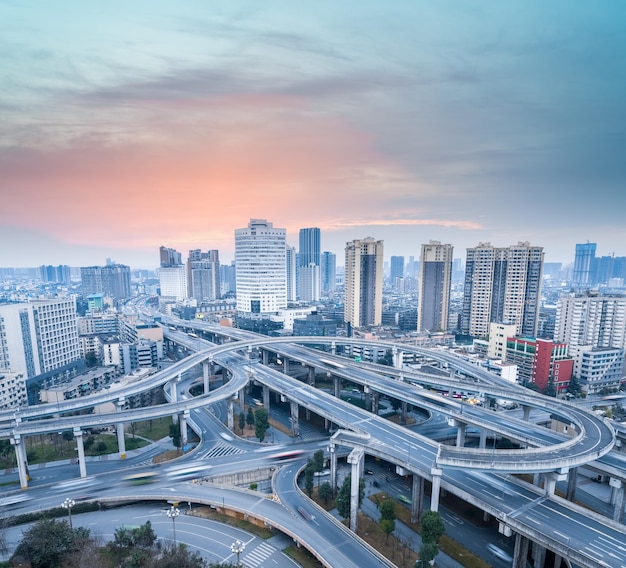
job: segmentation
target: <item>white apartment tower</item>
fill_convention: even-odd
[[[76,304],[74,299],[60,299],[32,300],[28,303],[0,305],[0,369],[9,370],[22,374],[28,379],[58,369],[76,361],[82,357],[78,338]]]
[[[159,267],[160,292],[160,296],[166,298],[173,298],[177,301],[181,301],[188,298],[188,294],[187,271],[185,265],[182,264],[177,266],[163,267]]]
[[[344,313],[344,320],[355,328],[381,325],[382,315],[383,261],[383,241],[377,241],[369,237],[364,239],[347,242],[345,250],[345,267],[344,284],[345,290]]]
[[[571,347],[584,346],[607,348],[626,348],[626,296],[601,295],[593,292],[580,294],[574,294],[562,297],[558,300],[555,327],[555,340],[566,343]]]
[[[543,264],[543,247],[535,247],[526,242],[522,242],[505,248],[494,247],[489,243],[481,243],[476,247],[467,249],[464,295],[461,323],[461,333],[475,337],[487,336],[490,322],[515,324],[516,328],[516,335],[535,337],[537,332]]]
[[[417,331],[446,331],[448,327],[448,315],[450,298],[451,280],[453,256],[453,247],[449,244],[443,244],[438,241],[432,241],[421,246],[420,277],[419,283],[420,289],[419,295]]]
[[[247,228],[235,229],[235,254],[237,311],[244,316],[268,316],[287,306],[287,285],[286,232],[285,228],[274,228],[273,224],[263,219],[251,219]]]

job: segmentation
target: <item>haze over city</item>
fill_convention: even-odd
[[[83,265],[102,263],[106,257],[137,267],[156,267],[158,247],[218,249],[226,262],[233,257],[233,231],[257,216],[287,229],[287,242],[295,246],[299,227],[321,227],[323,249],[342,255],[346,241],[369,236],[385,241],[385,255],[419,256],[419,244],[434,239],[453,244],[457,258],[481,241],[504,247],[524,240],[544,248],[547,261],[573,261],[575,243],[597,242],[599,255],[626,255],[624,149],[626,121],[625,4],[613,1],[585,4],[557,1],[538,3],[315,2],[305,6],[284,2],[169,2],[47,3],[0,1],[0,237],[3,243],[0,266]]]

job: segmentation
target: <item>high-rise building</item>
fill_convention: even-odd
[[[320,300],[320,267],[311,262],[308,266],[299,268],[299,282],[300,284],[299,299],[304,302],[314,302]]]
[[[29,379],[41,374],[50,372],[77,361],[81,356],[78,337],[76,303],[74,298],[70,299],[57,299],[33,300],[27,303],[0,305],[0,369],[11,370],[22,374]]]
[[[216,249],[203,252],[199,249],[189,250],[187,266],[188,297],[196,299],[199,303],[212,301],[221,298],[221,296],[219,253]]]
[[[390,276],[389,281],[391,286],[395,288],[397,285],[395,280],[404,277],[404,256],[391,256],[390,265]]]
[[[345,322],[351,324],[353,328],[381,325],[382,317],[383,256],[383,241],[368,238],[347,242],[345,250],[345,266],[344,285],[345,289],[344,316]]]
[[[453,249],[452,245],[430,240],[429,244],[423,244],[421,248],[420,271],[420,287],[418,307],[418,331],[445,331],[448,327],[448,317],[450,297],[453,256]]]
[[[297,298],[296,285],[297,277],[296,279],[297,271],[296,260],[297,254],[294,246],[286,246],[286,261],[287,293],[287,298],[288,302],[295,302]]]
[[[560,297],[557,303],[557,310],[555,326],[555,340],[567,343],[570,347],[585,346],[622,349],[626,347],[626,297],[619,295],[601,295],[592,291],[584,293],[574,294]]]
[[[71,280],[71,271],[70,266],[66,265],[53,266],[49,265],[43,265],[39,267],[40,279],[44,282],[54,282],[62,284],[69,284]]]
[[[475,337],[487,336],[490,322],[516,324],[517,335],[536,337],[539,310],[543,261],[543,247],[535,247],[526,242],[521,243],[504,248],[497,248],[488,243],[481,243],[476,247],[467,249],[463,306],[461,317],[461,333]]]
[[[263,219],[251,219],[247,228],[235,229],[235,255],[237,311],[244,316],[268,316],[287,306],[286,230],[282,228],[274,228],[273,224]]]
[[[331,293],[335,291],[336,287],[336,255],[333,253],[328,251],[324,251],[321,256],[321,293]]]
[[[585,243],[583,244],[576,244],[575,251],[575,257],[573,275],[573,284],[577,286],[582,287],[592,284],[592,273],[594,266],[596,247],[596,243]]]
[[[308,266],[312,263],[320,267],[321,245],[320,228],[313,228],[304,228],[299,230],[299,266]]]
[[[162,267],[158,268],[160,287],[160,296],[164,298],[170,298],[178,301],[182,301],[188,299],[188,292],[187,273],[185,265],[182,264],[177,266]]]
[[[118,301],[131,297],[130,276],[130,267],[125,265],[114,264],[103,266],[81,267],[81,277],[82,293],[84,297],[94,294],[102,294],[107,297],[112,298]]]
[[[174,249],[161,246],[159,250],[160,262],[160,266],[163,267],[179,266],[183,264],[182,261],[182,255]]]

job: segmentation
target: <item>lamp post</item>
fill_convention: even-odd
[[[180,515],[180,511],[179,508],[172,505],[166,512],[168,518],[172,519],[173,527],[173,538],[174,544],[176,547],[176,539],[175,522],[176,518]]]
[[[240,554],[244,552],[245,547],[245,543],[244,543],[238,539],[236,541],[231,544],[231,552],[236,555],[237,559],[237,563],[236,566],[239,567],[240,565]]]
[[[67,509],[70,527],[71,530],[73,530],[71,511],[72,508],[75,504],[75,500],[68,497],[60,504],[63,508]]]

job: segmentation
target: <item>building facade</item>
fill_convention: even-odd
[[[390,270],[389,283],[393,288],[397,288],[397,279],[401,279],[404,278],[404,256],[391,256],[390,263]]]
[[[487,336],[490,322],[512,323],[516,325],[517,335],[536,337],[540,304],[543,261],[543,247],[536,247],[524,242],[504,248],[493,247],[490,243],[480,243],[477,247],[467,249],[464,293],[460,333],[474,337]]]
[[[216,249],[203,252],[199,249],[189,250],[189,255],[187,263],[187,272],[188,298],[192,298],[196,299],[198,303],[210,302],[221,298],[220,270],[219,253]]]
[[[282,228],[274,228],[273,224],[263,219],[251,219],[247,228],[235,229],[235,254],[237,310],[241,315],[255,317],[268,316],[287,306],[286,230]]]
[[[321,256],[321,290],[322,294],[334,293],[336,289],[336,255],[333,253],[328,251],[324,251]]]
[[[432,241],[421,246],[420,273],[420,287],[418,305],[418,320],[417,331],[446,331],[448,327],[448,318],[450,297],[453,256],[453,247],[449,244],[443,244],[438,241]]]
[[[596,243],[585,243],[583,244],[576,244],[575,251],[575,257],[573,273],[573,284],[578,287],[584,287],[592,284],[592,273],[594,265],[596,249]]]
[[[81,279],[82,293],[84,297],[94,294],[100,294],[118,301],[130,298],[131,294],[130,277],[130,267],[126,265],[114,264],[103,266],[81,267]]]
[[[344,309],[345,322],[350,324],[354,328],[381,325],[382,317],[383,258],[383,241],[368,238],[347,242],[345,250],[345,263],[344,286],[345,290]]]

